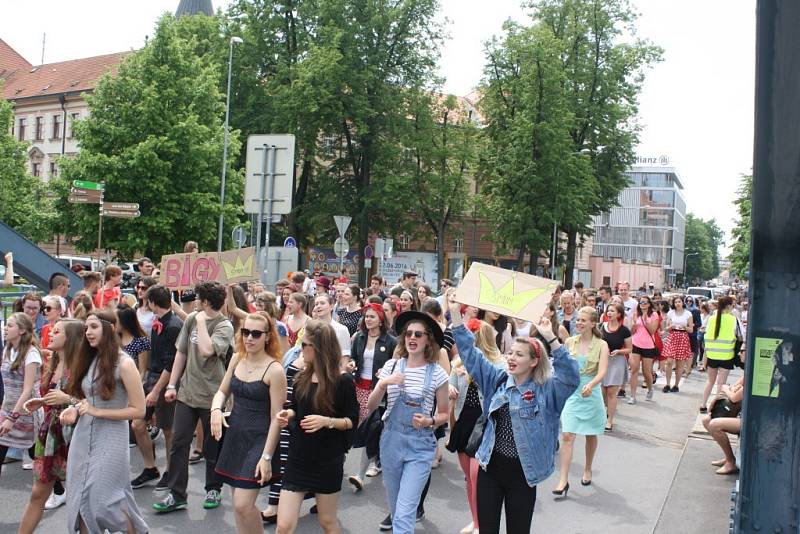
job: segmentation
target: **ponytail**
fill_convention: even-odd
[[[721,316],[725,309],[733,305],[733,299],[730,297],[721,297],[718,302],[715,321],[714,330],[714,339],[718,339],[721,323]]]
[[[578,310],[578,313],[582,313],[586,314],[594,325],[592,328],[592,332],[593,336],[599,339],[603,339],[603,335],[598,326],[599,320],[599,315],[595,307],[589,306],[584,306]]]

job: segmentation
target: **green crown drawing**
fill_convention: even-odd
[[[526,307],[534,300],[545,292],[554,288],[556,284],[550,284],[542,288],[536,288],[516,293],[514,292],[515,275],[512,275],[510,280],[497,290],[487,276],[482,271],[479,274],[480,285],[479,298],[479,304],[493,305],[507,309],[513,313],[517,313]]]

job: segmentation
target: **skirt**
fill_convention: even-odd
[[[609,356],[607,371],[602,381],[602,386],[606,387],[623,385],[626,381],[627,377],[627,368],[628,366],[626,356],[623,354],[613,356]]]
[[[461,412],[459,418],[455,423],[450,433],[449,440],[446,447],[450,452],[459,452],[464,453],[476,423],[483,410],[479,407],[474,408],[464,407]]]
[[[667,359],[684,360],[688,360],[692,358],[692,351],[688,333],[685,331],[675,330],[671,330],[666,340],[663,352],[663,356]]]

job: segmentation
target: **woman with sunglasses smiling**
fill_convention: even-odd
[[[112,311],[102,310],[91,313],[86,321],[85,339],[77,356],[69,362],[69,382],[65,392],[77,398],[78,402],[62,412],[60,418],[62,425],[76,424],[70,444],[67,472],[67,524],[70,532],[110,532],[146,533],[148,528],[138,509],[129,480],[130,458],[128,443],[128,420],[143,418],[145,411],[145,398],[139,373],[133,360],[121,350],[119,339],[115,332],[116,318]]]
[[[369,412],[377,408],[383,398],[387,398],[383,432],[380,440],[381,462],[394,534],[413,533],[420,497],[430,475],[436,447],[435,428],[446,423],[449,417],[448,374],[437,363],[444,338],[441,327],[430,315],[421,312],[407,311],[397,316],[396,325],[400,335],[395,358],[385,363],[378,376],[379,380],[369,398],[367,408]]]
[[[633,317],[632,338],[633,346],[629,362],[631,371],[630,384],[630,396],[627,404],[632,405],[636,403],[636,396],[638,384],[638,374],[641,367],[647,389],[646,400],[652,400],[653,394],[653,363],[659,356],[653,336],[658,335],[657,331],[659,327],[660,319],[659,315],[653,306],[651,299],[646,296],[641,296]]]
[[[256,501],[259,491],[272,477],[271,457],[266,455],[266,444],[269,426],[286,399],[286,380],[281,366],[277,361],[279,354],[279,342],[273,319],[261,314],[250,314],[245,319],[237,337],[236,351],[217,392],[212,402],[210,428],[212,436],[218,441],[223,437],[223,426],[227,428],[216,466],[216,472],[220,480],[233,488],[233,501],[236,525],[238,533],[255,533],[263,531],[262,520]],[[227,418],[223,411],[226,401],[231,394],[236,398],[232,411]]]
[[[359,408],[352,376],[340,371],[341,351],[335,331],[330,325],[318,320],[312,320],[307,323],[301,345],[305,367],[294,376],[292,400],[290,408],[279,411],[276,417],[277,424],[271,425],[264,455],[259,466],[262,472],[271,469],[270,461],[278,443],[280,427],[288,427],[290,435],[287,463],[278,505],[277,534],[291,534],[296,528],[302,502],[307,493],[316,494],[319,525],[328,534],[340,532],[337,515],[338,494],[341,490],[345,455],[349,446],[348,432],[354,428],[358,421]]]
[[[157,283],[157,279],[151,276],[142,276],[137,282],[135,287],[137,302],[135,308],[137,318],[142,330],[147,333],[151,332],[155,317],[153,312],[147,307],[146,298],[147,290]]]
[[[506,528],[507,533],[530,532],[538,485],[553,473],[555,466],[554,460],[562,409],[579,384],[578,362],[572,358],[553,332],[550,320],[543,318],[535,325],[539,336],[516,339],[507,358],[507,370],[500,369],[490,362],[474,344],[474,336],[464,325],[458,306],[454,305],[455,290],[448,290],[447,297],[454,303],[450,307],[454,333],[460,356],[471,377],[479,386],[484,398],[483,410],[488,416],[482,439],[475,456],[482,469],[478,472],[477,489],[478,518],[481,534],[499,534],[501,515],[505,506]],[[551,349],[554,372],[552,372],[546,345]]]

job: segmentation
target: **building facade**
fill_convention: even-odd
[[[592,286],[613,285],[619,281],[630,281],[632,288],[652,284],[656,287],[674,284],[676,275],[683,272],[686,213],[686,204],[683,194],[683,184],[676,169],[669,166],[669,159],[663,156],[659,158],[638,158],[636,163],[627,173],[631,184],[619,194],[618,206],[595,218],[590,263],[592,274]]]

